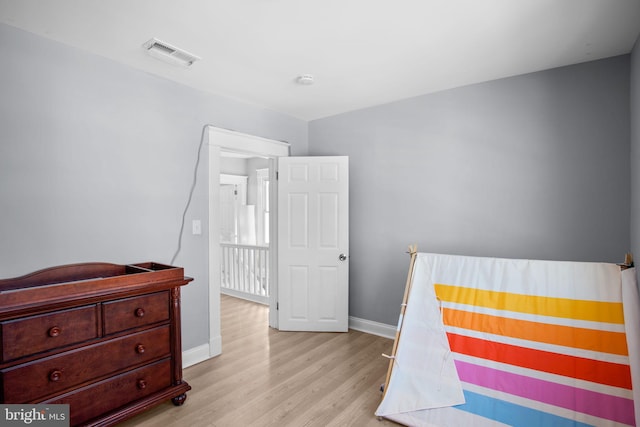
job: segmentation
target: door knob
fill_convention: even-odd
[[[340,261],[344,261],[348,258],[347,257],[345,254],[341,253],[338,258]]]

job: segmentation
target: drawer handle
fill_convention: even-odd
[[[62,331],[61,327],[55,326],[48,330],[48,335],[51,337],[56,337],[60,335]]]
[[[145,310],[142,308],[137,308],[134,313],[135,313],[135,316],[140,318],[145,316]]]
[[[147,387],[147,383],[146,380],[142,379],[138,379],[137,382],[137,388],[141,390],[143,390]]]
[[[143,354],[145,351],[146,350],[144,345],[142,344],[138,344],[135,349],[135,351],[139,354]]]
[[[56,369],[56,370],[51,371],[49,375],[49,380],[52,382],[56,382],[60,380],[62,375],[62,373],[61,371]]]

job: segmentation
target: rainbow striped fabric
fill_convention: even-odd
[[[484,426],[507,425],[528,427],[541,426],[635,426],[640,408],[637,389],[635,403],[633,377],[637,382],[640,366],[637,351],[640,334],[638,293],[633,270],[627,270],[624,275],[616,264],[539,261],[468,257],[420,253],[416,261],[412,287],[396,356],[395,374],[415,356],[403,350],[406,329],[411,340],[420,339],[413,322],[423,316],[419,312],[434,304],[426,300],[435,298],[444,332],[450,348],[450,354],[464,394],[464,403],[422,408],[383,416],[408,425],[443,426]],[[422,384],[426,394],[433,394],[433,384]],[[426,339],[420,351],[428,355],[430,344]],[[424,287],[433,288],[433,292],[420,290]],[[387,395],[392,394],[390,381]]]

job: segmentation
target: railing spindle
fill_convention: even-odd
[[[240,245],[223,243],[221,246],[221,287],[237,293],[244,294],[251,296],[259,297],[258,301],[266,302],[269,295],[269,249],[265,246]]]

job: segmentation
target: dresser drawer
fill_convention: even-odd
[[[2,379],[2,388],[6,403],[27,403],[83,383],[164,357],[170,355],[170,334],[168,325],[158,328],[110,340],[104,342],[21,365],[5,369],[0,372]]]
[[[165,291],[157,293],[108,302],[103,304],[104,322],[104,330],[106,335],[122,331],[133,328],[168,320],[169,318],[169,293]]]
[[[8,321],[0,323],[2,340],[2,360],[7,361],[49,350],[81,342],[98,337],[97,318],[97,309],[95,305],[83,307]]]
[[[44,403],[70,404],[70,425],[78,425],[134,401],[171,386],[171,367],[169,358],[158,362],[91,385]]]

